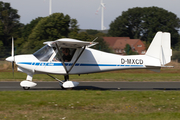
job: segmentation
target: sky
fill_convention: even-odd
[[[95,14],[100,5],[101,0],[52,0],[52,13],[62,13],[66,15],[67,14],[72,18],[77,19],[78,23],[80,29],[93,29],[100,30],[101,28],[101,10],[99,10],[98,14]],[[123,11],[127,11],[129,8],[140,7],[150,7],[154,6],[162,8],[177,15],[180,19],[180,0],[102,0],[105,4],[104,15],[104,26],[108,29],[111,22],[115,20],[117,17],[121,15]],[[20,21],[22,23],[27,24],[31,22],[34,19],[38,17],[44,17],[49,16],[49,0],[1,0],[1,1],[10,3],[12,8],[18,10],[18,14],[21,16]]]

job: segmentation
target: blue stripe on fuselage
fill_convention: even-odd
[[[129,65],[115,64],[90,64],[86,63],[88,64],[82,63],[83,64],[77,63],[76,62],[75,66],[116,66],[131,67],[143,67],[143,65]],[[40,66],[63,66],[63,64],[61,63],[53,63],[39,62],[17,62],[17,64],[31,65]],[[71,66],[74,64],[72,63],[65,63],[66,66]]]

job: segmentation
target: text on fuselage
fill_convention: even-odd
[[[143,60],[141,59],[125,59],[121,58],[121,64],[143,64]]]

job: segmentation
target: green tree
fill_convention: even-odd
[[[28,38],[28,40],[23,46],[23,51],[20,52],[25,53],[30,53],[34,52],[38,49],[44,45],[42,43],[46,41],[53,41],[61,38],[68,37],[68,35],[70,32],[70,24],[71,20],[69,15],[65,15],[62,13],[55,13],[47,17],[41,19],[38,23],[34,28]]]
[[[76,38],[80,29],[79,28],[78,21],[75,19],[71,19],[70,23],[70,27],[69,30],[70,28],[70,33],[68,35],[69,38]]]
[[[0,58],[4,55],[3,52],[4,52],[4,48],[2,40],[3,34],[3,28],[1,20],[0,22]]]
[[[28,24],[25,25],[23,31],[22,36],[24,39],[28,39],[28,37],[32,32],[32,31],[38,23],[42,18],[43,17],[39,17],[35,19],[34,19]]]
[[[17,10],[12,8],[10,5],[10,3],[4,3],[0,1],[0,58],[4,58],[5,57],[10,56],[11,52],[10,53],[11,49],[11,43],[12,35],[15,39],[15,40],[20,37],[21,37],[22,29],[24,25],[20,23],[19,22],[20,17],[17,12],[18,12]]]
[[[70,22],[70,32],[74,32],[79,33],[77,32],[81,29],[79,29],[78,21],[75,19],[71,19]]]
[[[102,36],[99,36],[97,40],[94,42],[98,42],[99,43],[92,48],[102,51],[107,52],[108,52],[112,53],[113,51],[114,50],[110,49],[108,45],[104,40]]]
[[[3,44],[2,42],[3,38],[2,40],[4,34],[3,31],[3,25],[1,20],[0,23],[0,40],[1,44]]]
[[[19,21],[20,17],[17,13],[17,10],[12,8],[10,5],[10,3],[6,3],[0,2],[0,20],[2,24],[3,31],[3,35],[1,37],[2,41],[4,46],[9,46],[11,42],[11,38],[13,34],[14,36],[16,31],[17,34],[17,28],[23,24],[20,24]]]
[[[23,27],[19,27],[20,30],[21,28],[21,35],[22,33],[21,37],[18,37],[15,41],[15,46],[17,49],[16,50],[16,54],[23,54],[21,52],[23,48],[24,43],[27,42],[29,36],[32,32],[35,27],[42,18],[43,17],[39,17],[35,19],[34,19],[28,24],[24,25]]]
[[[171,59],[175,61],[180,62],[180,51],[173,51],[173,53]]]
[[[90,35],[95,35],[99,33],[99,31],[98,30],[94,30],[90,29],[85,31]]]
[[[140,39],[147,42],[148,43],[150,43],[156,33],[156,32],[161,31],[166,32],[170,32],[172,37],[172,43],[173,47],[177,44],[179,39],[178,30],[180,27],[180,19],[173,13],[161,8],[155,7],[143,7],[145,8],[135,7],[137,8],[128,9],[128,11],[126,11],[122,12],[122,15],[118,17],[112,22],[111,21],[109,33],[112,36],[120,37],[125,36],[127,36],[131,38],[132,39]]]
[[[126,44],[126,47],[124,49],[126,53],[126,55],[137,55],[138,53],[132,50],[131,46],[128,44]]]
[[[103,40],[103,36],[105,36],[105,34],[100,32],[97,32],[97,34],[93,34],[93,35],[88,34],[88,32],[81,32],[79,33],[71,35],[73,34],[70,35],[72,36],[68,36],[71,38],[80,40],[85,41],[90,41],[90,42],[94,40],[95,39],[97,40],[94,42],[98,42],[98,44],[92,47],[92,48],[103,51],[108,52],[112,52],[112,50],[108,47],[107,43]]]
[[[92,41],[93,38],[94,37],[90,35],[85,32],[80,32],[82,33],[78,33],[74,39],[76,39],[84,41]]]

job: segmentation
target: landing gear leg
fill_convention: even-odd
[[[63,82],[69,81],[69,75],[64,75],[64,81]],[[61,88],[66,90],[68,88],[64,88],[62,84],[61,87]]]
[[[64,78],[65,82],[69,80],[69,75],[64,75]]]
[[[47,75],[54,79],[58,81],[60,86],[61,86],[62,89],[66,89],[63,87],[63,83],[67,81],[69,78],[69,76],[68,75],[64,75],[64,79],[66,79],[62,81],[57,78],[54,77],[48,74]]]
[[[79,83],[77,82],[69,81],[69,75],[64,75],[64,79],[66,79],[62,81],[48,74],[47,75],[56,80],[57,80],[62,88],[63,89],[72,88],[78,86]]]
[[[20,82],[20,86],[25,90],[28,90],[32,87],[34,87],[38,84],[34,82],[32,82],[33,74],[28,74],[26,80],[24,80]]]

